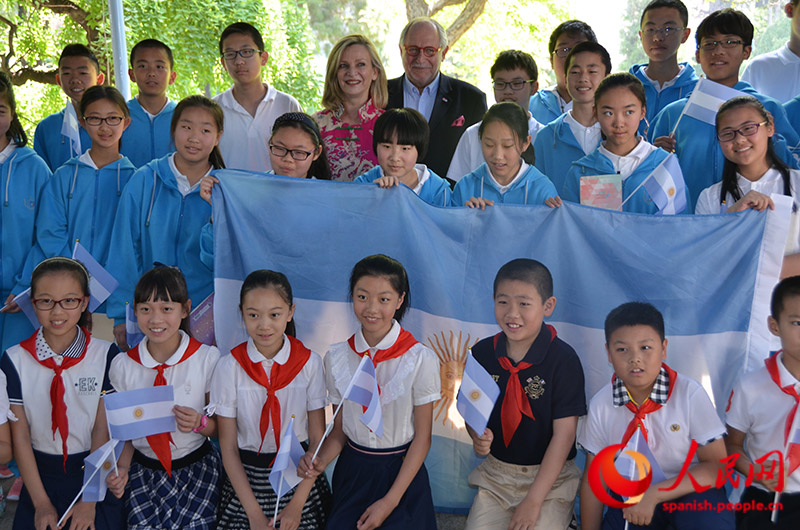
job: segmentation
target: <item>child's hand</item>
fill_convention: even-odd
[[[249,526],[250,530],[275,530],[275,528],[271,525],[266,516],[260,509],[257,514],[253,517],[248,516]]]
[[[280,530],[295,530],[300,527],[303,505],[299,501],[299,497],[293,497],[284,509],[279,512],[278,516],[274,520],[270,519],[269,526],[275,528],[278,522],[280,522]],[[297,503],[295,499],[298,499]]]
[[[116,473],[112,472],[107,475],[106,482],[108,488],[116,498],[121,499],[124,493],[125,487],[128,481],[128,468],[123,466],[118,465]]]
[[[761,212],[767,208],[774,209],[774,204],[772,200],[769,196],[753,190],[751,190],[726,211],[729,213],[733,213],[743,211],[747,209],[754,209]]]
[[[656,138],[652,142],[656,147],[660,147],[668,152],[675,153],[676,141],[673,134],[668,135],[670,136],[664,136]]]
[[[95,524],[96,503],[92,502],[77,502],[64,518],[65,521],[60,528],[66,527],[70,530],[94,530]],[[70,526],[66,526],[68,520]]]
[[[387,517],[389,516],[396,506],[384,497],[369,506],[361,516],[357,522],[356,530],[371,530],[380,527]]]
[[[623,518],[634,525],[643,526],[648,526],[652,519],[657,503],[653,501],[652,497],[647,491],[643,496],[639,503],[623,509]]]
[[[200,188],[200,194],[203,199],[211,205],[211,200],[212,190],[215,184],[219,183],[219,180],[215,177],[210,175],[206,175],[201,179]]]
[[[48,502],[47,506],[35,510],[34,521],[35,530],[58,530],[58,515],[54,506]]]
[[[526,497],[515,509],[512,519],[509,525],[509,530],[533,530],[540,514],[541,505],[534,502]]]
[[[481,456],[485,456],[489,454],[491,446],[493,439],[493,435],[492,431],[488,428],[486,428],[481,436],[472,436],[474,450],[477,455]]]
[[[307,452],[300,460],[297,467],[297,476],[303,478],[315,478],[321,474],[324,470],[324,468],[319,469],[321,464],[318,457],[312,461],[312,457],[313,453]]]
[[[472,208],[476,208],[484,210],[486,206],[494,206],[494,201],[476,197],[473,197],[465,202],[465,206]]]
[[[21,311],[18,305],[14,301],[15,295],[11,294],[10,293],[4,303],[4,306],[1,312],[6,313],[17,313]]]
[[[562,200],[559,195],[554,197],[551,197],[545,200],[545,205],[549,206],[551,208],[556,208],[562,206]]]
[[[173,412],[176,418],[177,425],[179,430],[186,433],[191,432],[201,425],[202,418],[202,414],[190,407],[175,405],[173,408]]]
[[[383,176],[375,180],[374,183],[378,185],[382,188],[389,188],[399,185],[400,181],[397,177],[391,176]]]
[[[759,480],[760,483],[767,488],[770,492],[775,492],[779,482],[779,479],[776,475],[772,478]]]
[[[131,348],[127,343],[127,339],[126,324],[122,323],[115,326],[113,330],[115,341],[117,345],[121,351],[127,351]]]

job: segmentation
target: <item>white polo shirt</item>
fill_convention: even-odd
[[[213,346],[203,345],[185,361],[177,364],[185,352],[189,344],[189,337],[181,330],[182,340],[176,352],[164,363],[168,367],[163,371],[166,382],[174,387],[175,404],[192,408],[201,413],[206,406],[206,394],[210,388],[213,371],[220,356],[219,350]],[[119,392],[142,388],[152,387],[157,373],[155,369],[160,363],[156,362],[147,349],[148,338],[144,338],[138,345],[142,365],[135,361],[125,353],[118,355],[112,363],[109,376],[113,388]],[[204,435],[192,432],[184,433],[177,430],[171,434],[174,445],[170,445],[173,460],[181,458],[198,449],[207,439]],[[140,438],[132,441],[133,446],[144,455],[152,459],[158,459],[145,438]]]
[[[727,413],[726,424],[746,434],[745,450],[749,458],[754,462],[772,450],[784,451],[784,431],[786,419],[794,405],[794,398],[783,392],[773,380],[765,367],[762,369],[744,374],[734,387]],[[796,390],[800,392],[800,383],[783,365],[783,353],[779,353],[777,365],[782,386],[794,385]],[[800,492],[800,473],[796,472],[786,478],[784,491],[792,493]],[[754,481],[753,485],[767,492],[761,484]]]
[[[374,449],[383,449],[397,447],[410,442],[414,438],[413,407],[437,401],[441,396],[439,362],[434,352],[418,342],[399,357],[379,363],[376,369],[376,376],[381,392],[380,401],[382,409],[383,435],[380,439],[359,419],[364,413],[360,404],[345,399],[341,412],[344,432],[348,438],[357,444]],[[333,345],[324,358],[326,383],[331,403],[338,404],[362,358],[350,348],[347,341]],[[369,349],[371,357],[380,349],[387,349],[397,341],[401,330],[400,326],[395,320],[392,329],[374,349],[369,347],[360,329],[355,333],[355,346],[360,352]]]
[[[7,389],[7,380],[4,372],[0,369],[0,424],[6,423],[8,420],[15,421],[17,420],[16,416],[11,412]]]
[[[233,87],[215,96],[214,100],[221,106],[224,112],[224,130],[219,146],[226,167],[230,169],[241,169],[264,172],[272,169],[269,158],[268,143],[274,122],[278,117],[288,112],[303,112],[299,102],[292,96],[265,84],[267,93],[258,106],[254,117],[233,97]]]
[[[615,171],[620,174],[623,180],[629,177],[638,167],[642,162],[648,158],[650,154],[658,148],[639,137],[639,142],[635,148],[629,153],[623,156],[617,155],[611,152],[601,143],[598,148],[600,153],[607,157],[611,161]]]
[[[800,91],[800,58],[789,49],[787,44],[777,50],[760,55],[751,60],[743,72],[741,80],[752,85],[757,92],[776,99],[783,104],[793,99]]]
[[[260,423],[261,413],[267,398],[267,390],[251,378],[232,355],[225,355],[217,365],[212,380],[209,410],[220,416],[236,419],[238,447],[243,450],[258,451],[260,445],[262,454],[276,452],[274,426],[271,421],[261,446]],[[312,351],[309,359],[292,381],[286,387],[276,390],[275,394],[280,404],[281,430],[285,429],[294,414],[293,429],[299,441],[308,440],[307,412],[323,408],[328,403],[321,357]],[[272,359],[267,359],[257,350],[251,338],[247,342],[247,355],[252,362],[260,362],[268,377],[274,362],[283,365],[288,361],[291,349],[289,340],[284,336],[283,346]]]
[[[689,377],[679,374],[676,381],[669,383],[675,386],[666,404],[656,411],[649,414],[643,420],[648,433],[648,446],[668,479],[676,477],[687,457],[693,438],[702,446],[723,436],[726,431],[709,397],[701,385]],[[626,406],[614,407],[610,382],[591,399],[587,417],[579,428],[577,441],[587,451],[595,455],[608,446],[621,443],[624,434],[634,415]],[[692,461],[692,466],[698,462],[696,454]]]

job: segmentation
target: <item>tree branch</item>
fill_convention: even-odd
[[[8,73],[10,66],[10,59],[14,54],[14,40],[18,26],[5,17],[0,16],[0,21],[8,26],[8,53],[4,55],[0,55],[2,58],[2,69]]]
[[[43,7],[48,9],[57,14],[61,14],[69,16],[72,20],[86,32],[88,43],[93,44],[99,40],[100,33],[96,27],[91,24],[88,12],[69,0],[33,0],[34,7]]]
[[[463,4],[468,0],[438,0],[430,9],[430,16],[433,16],[444,8],[449,6]]]
[[[430,16],[430,10],[428,4],[426,0],[406,0],[407,19],[410,20],[417,17],[426,16]]]
[[[475,22],[483,12],[487,0],[470,0],[456,19],[447,29],[447,34],[449,46],[452,47],[455,43]]]
[[[12,84],[16,86],[22,85],[28,81],[33,81],[46,84],[56,84],[56,71],[44,71],[31,68],[23,68],[12,73],[7,70],[5,70],[11,78]]]

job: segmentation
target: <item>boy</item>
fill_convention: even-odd
[[[586,413],[583,371],[576,352],[556,335],[556,330],[542,321],[551,316],[556,304],[551,273],[542,263],[529,259],[516,259],[501,266],[494,281],[494,299],[495,315],[502,332],[477,343],[471,350],[475,358],[492,376],[501,388],[501,395],[494,407],[486,430],[480,436],[468,428],[476,454],[489,456],[470,474],[469,484],[479,488],[467,520],[466,530],[504,530],[511,528],[565,529],[572,519],[573,505],[581,475],[574,461],[577,419]]]
[[[649,60],[648,64],[636,64],[629,69],[642,83],[645,89],[647,106],[646,121],[650,124],[657,114],[667,105],[689,95],[698,79],[692,66],[688,63],[678,63],[677,56],[679,47],[687,40],[691,32],[688,26],[688,11],[682,0],[652,0],[645,8],[641,18],[639,35],[643,49]],[[640,133],[645,134],[647,125],[643,123],[640,128]]]
[[[496,102],[511,101],[517,103],[522,109],[526,109],[532,95],[538,91],[538,68],[532,56],[525,52],[514,50],[507,50],[499,53],[490,70],[490,74],[493,80],[494,93]],[[468,127],[460,139],[449,167],[446,178],[452,182],[457,182],[464,176],[478,168],[484,161],[479,134],[480,121]],[[528,111],[529,121],[529,132],[531,139],[535,138],[542,124],[533,118]]]
[[[171,121],[176,102],[169,100],[166,94],[167,88],[174,83],[177,75],[175,71],[172,51],[166,44],[155,39],[145,39],[136,44],[131,51],[129,77],[138,86],[138,95],[128,101],[131,118],[130,125],[123,134],[121,144],[121,154],[126,155],[135,167],[140,167],[154,159],[163,157],[174,150],[170,132]]]
[[[535,167],[550,178],[560,195],[563,187],[566,175],[573,162],[593,152],[601,142],[601,130],[594,111],[594,96],[597,86],[611,71],[611,59],[605,48],[596,42],[587,41],[578,44],[570,51],[565,61],[565,69],[567,89],[572,101],[572,108],[539,131],[534,142]]]
[[[766,359],[764,368],[747,374],[735,386],[728,404],[726,446],[730,455],[739,454],[735,469],[747,476],[762,469],[762,464],[754,463],[772,451],[784,453],[787,437],[798,428],[796,414],[800,384],[800,328],[796,325],[800,317],[800,275],[783,279],[774,289],[771,304],[771,315],[768,319],[769,330],[781,339],[782,351]],[[769,528],[779,530],[800,528],[800,473],[791,471],[790,464],[795,459],[785,458],[784,488],[779,500],[782,505],[775,527],[770,522],[771,512],[754,510],[748,513],[736,512],[737,529],[756,529]],[[773,501],[779,477],[775,476],[759,478],[743,492],[741,503],[759,502],[768,507]],[[763,464],[766,469],[777,463],[774,455]]]
[[[740,66],[750,55],[754,29],[746,14],[733,9],[727,8],[710,13],[698,27],[695,35],[697,44],[696,58],[708,79],[756,97],[773,116],[775,129],[778,134],[774,136],[776,154],[791,167],[797,168],[798,164],[789,151],[797,146],[800,138],[788,121],[784,110],[780,103],[755,91],[751,86],[738,78]],[[651,126],[648,136],[655,145],[677,154],[690,197],[689,212],[693,212],[700,192],[721,179],[724,158],[716,136],[715,126],[689,116],[680,116],[689,98],[684,98],[669,105],[658,114]],[[680,118],[679,126],[672,137],[671,132]]]
[[[665,364],[667,344],[663,318],[660,312],[649,303],[629,302],[611,311],[605,321],[606,351],[615,373],[610,384],[601,389],[590,401],[588,414],[578,436],[578,442],[587,452],[584,480],[581,487],[581,522],[584,530],[609,529],[622,530],[628,520],[630,530],[644,526],[655,529],[684,528],[733,529],[734,519],[732,512],[700,511],[666,511],[661,503],[674,499],[690,503],[695,500],[703,506],[706,500],[716,506],[727,501],[724,490],[712,488],[697,494],[689,474],[702,487],[714,484],[721,464],[726,455],[723,437],[725,430],[708,395],[699,383],[672,370]],[[605,448],[620,443],[626,444],[635,433],[636,429],[641,429],[641,434],[656,461],[651,463],[652,469],[658,465],[667,479],[650,485],[639,502],[624,509],[609,508],[603,518],[603,505],[589,485],[589,471],[596,455]],[[699,445],[687,474],[680,473],[694,439]],[[681,479],[674,489],[662,491],[672,487],[677,478]]]
[[[798,6],[800,0],[792,0],[784,5],[784,11],[787,17],[791,19],[790,41],[780,49],[761,55],[753,59],[744,70],[742,80],[752,85],[754,89],[785,104],[800,93],[800,10]]]
[[[69,44],[63,50],[59,58],[56,80],[69,99],[64,110],[46,117],[37,125],[34,135],[34,149],[53,171],[71,158],[81,154],[91,147],[91,140],[87,132],[79,123],[78,109],[81,98],[86,89],[104,82],[104,74],[100,73],[99,63],[93,52],[83,44]]]
[[[271,170],[267,142],[275,119],[286,112],[302,112],[300,105],[294,97],[279,91],[261,81],[262,71],[270,55],[264,50],[263,40],[259,31],[249,23],[238,22],[230,25],[222,32],[219,43],[222,66],[233,81],[233,87],[213,98],[224,109],[225,127],[219,146],[226,167],[265,172]]]
[[[569,51],[577,44],[585,41],[598,42],[595,34],[590,26],[584,22],[577,20],[570,20],[560,24],[552,33],[548,44],[550,65],[556,77],[557,85],[539,91],[530,98],[529,109],[534,119],[544,125],[549,123],[571,108],[571,97],[567,91],[564,70],[564,63]]]

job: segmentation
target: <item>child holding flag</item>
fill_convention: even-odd
[[[728,432],[726,443],[729,454],[738,454],[735,469],[746,476],[774,465],[776,472],[756,480],[746,488],[741,499],[742,504],[754,501],[768,506],[775,501],[774,492],[782,485],[779,501],[782,506],[774,526],[770,523],[771,513],[768,509],[736,513],[737,528],[745,530],[769,528],[777,530],[793,530],[800,527],[800,474],[796,471],[800,464],[800,421],[797,416],[800,399],[800,338],[797,323],[800,313],[800,275],[782,280],[773,291],[770,316],[768,322],[770,331],[781,339],[782,350],[766,359],[764,368],[747,374],[734,387],[729,400],[726,419]],[[764,457],[769,457],[762,463],[755,463]]]
[[[466,524],[468,530],[505,530],[509,528],[565,529],[573,518],[573,505],[580,481],[580,471],[574,462],[576,433],[578,417],[586,413],[583,371],[579,358],[573,349],[557,336],[556,329],[543,323],[543,319],[552,315],[556,302],[553,292],[553,281],[549,270],[537,260],[519,258],[502,265],[495,278],[493,292],[496,320],[502,331],[477,343],[471,350],[475,358],[500,386],[501,396],[495,404],[486,430],[480,434],[468,428],[476,454],[489,456],[469,476],[470,486],[479,487]]]
[[[326,382],[331,401],[335,404],[343,403],[341,413],[335,416],[333,430],[323,443],[317,459],[306,453],[298,467],[301,476],[316,477],[338,455],[333,477],[333,505],[327,527],[333,529],[346,528],[398,530],[435,530],[436,524],[429,481],[424,463],[431,441],[433,403],[440,398],[439,364],[436,355],[400,326],[399,322],[408,308],[409,283],[406,271],[400,263],[384,255],[373,255],[363,259],[355,265],[350,278],[350,289],[354,313],[362,326],[348,341],[333,345],[324,358]],[[372,382],[380,388],[380,402],[377,390],[371,393],[374,402],[367,408],[351,400],[352,381],[363,373],[359,368],[365,363],[374,366]]]
[[[312,530],[324,527],[330,502],[330,488],[324,475],[301,482],[292,494],[278,498],[268,479],[281,443],[282,429],[291,424],[299,440],[307,440],[304,448],[314,450],[320,441],[325,427],[324,409],[327,398],[321,358],[296,339],[293,319],[295,307],[289,282],[284,274],[268,270],[258,270],[249,274],[242,285],[240,293],[240,311],[250,340],[237,346],[217,364],[212,382],[210,403],[217,417],[222,458],[226,473],[220,496],[218,529],[263,529],[277,526],[279,520],[281,528]],[[270,520],[277,504],[280,512],[275,521]]]

